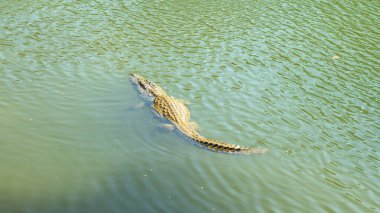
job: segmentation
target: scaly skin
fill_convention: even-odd
[[[177,129],[183,134],[209,150],[214,151],[227,153],[244,154],[250,154],[265,153],[268,149],[262,149],[246,147],[241,147],[237,145],[218,141],[213,139],[209,139],[202,136],[195,130],[194,126],[190,120],[190,112],[183,102],[179,100],[167,95],[165,91],[162,88],[138,75],[134,74],[130,74],[130,79],[132,83],[136,85],[136,88],[143,94],[153,98],[153,108],[158,114],[167,119],[174,124]]]

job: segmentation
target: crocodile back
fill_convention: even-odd
[[[153,103],[153,107],[160,115],[169,120],[175,124],[181,124],[186,123],[190,121],[190,112],[188,108],[180,101],[172,97],[168,96],[158,96],[154,99]]]

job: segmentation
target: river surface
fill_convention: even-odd
[[[380,2],[375,0],[350,1],[304,0],[255,0],[181,1],[177,0],[53,1],[42,0],[10,1],[1,0],[0,5],[0,212],[271,212],[380,212],[380,198],[380,17]],[[169,94],[189,102],[192,118],[200,127],[200,132],[205,136],[245,146],[269,148],[270,152],[262,155],[243,156],[215,153],[197,147],[172,132],[161,131],[160,122],[149,107],[137,108],[141,100],[128,80],[129,72],[138,73],[163,87]]]

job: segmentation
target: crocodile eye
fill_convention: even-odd
[[[138,82],[140,86],[144,89],[146,89],[145,85],[140,81]]]
[[[145,80],[145,83],[149,85],[153,85],[154,84],[150,81],[149,80]]]

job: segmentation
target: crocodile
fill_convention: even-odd
[[[241,146],[207,138],[199,134],[196,129],[194,122],[190,122],[190,111],[183,101],[170,96],[158,85],[134,73],[130,73],[129,78],[131,82],[142,95],[152,100],[152,108],[154,109],[155,113],[171,122],[177,130],[184,135],[201,146],[211,151],[238,154],[253,154],[264,153],[268,151],[267,149],[263,148],[243,147]]]

